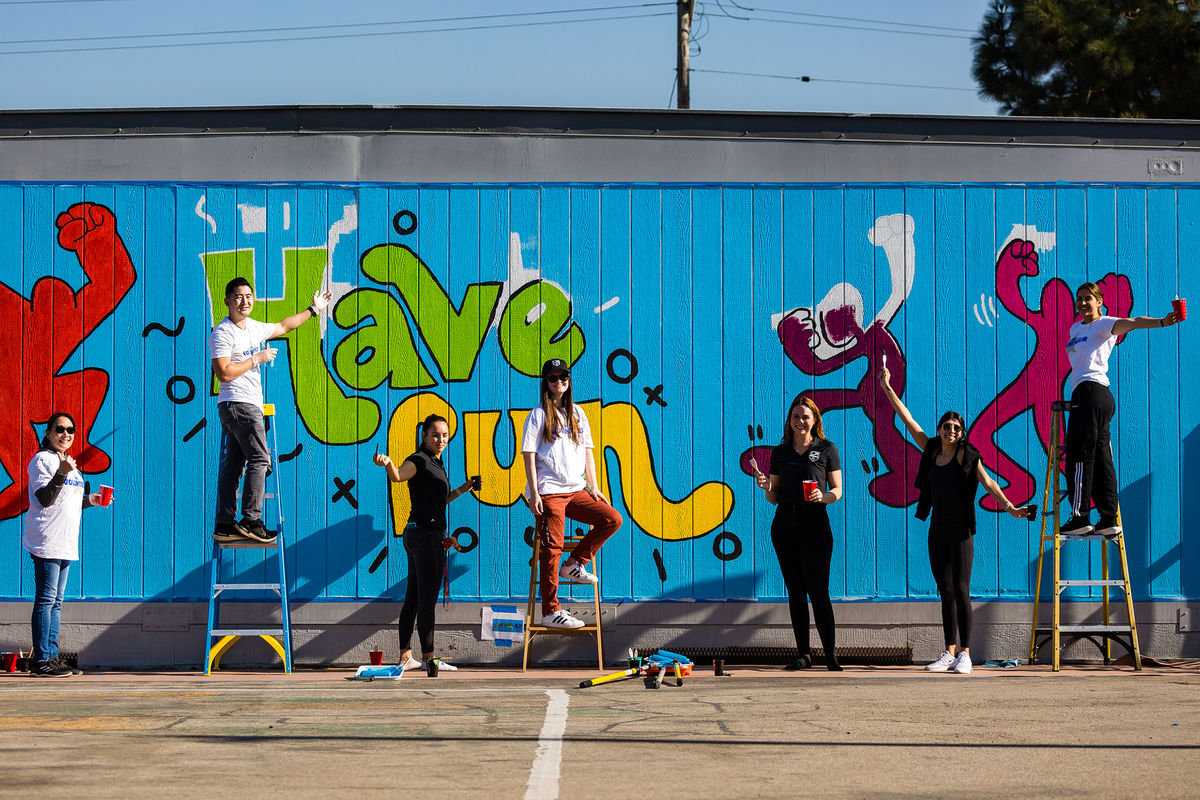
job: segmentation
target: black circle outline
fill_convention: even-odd
[[[195,386],[192,380],[186,376],[182,375],[175,375],[168,379],[165,386],[165,391],[167,396],[170,401],[176,404],[181,405],[188,403],[195,397]],[[177,382],[182,382],[187,385],[188,391],[187,396],[182,398],[177,398],[172,390],[173,385]]]
[[[416,214],[410,210],[405,209],[398,212],[394,215],[392,222],[393,228],[401,235],[408,235],[414,232],[418,226],[418,222]],[[400,222],[401,218],[406,215],[411,219],[411,226],[403,227]]]
[[[614,381],[621,384],[629,384],[635,379],[639,371],[637,359],[632,352],[623,348],[617,348],[610,353],[606,362],[606,370],[610,378]],[[628,361],[630,365],[630,371],[628,375],[624,377],[620,377],[615,373],[614,366],[615,359],[619,356],[625,357]]]
[[[713,539],[713,551],[715,556],[722,561],[731,561],[737,559],[743,553],[743,546],[739,538],[734,534],[727,531],[723,531]],[[721,546],[724,541],[730,541],[734,544],[732,551],[728,553],[723,552]]]
[[[532,549],[534,542],[534,537],[536,532],[534,526],[527,526],[524,531],[524,542]]]
[[[478,546],[480,539],[479,535],[472,529],[466,526],[458,527],[453,533],[452,538],[459,543],[458,552],[466,553],[474,549]],[[464,545],[458,542],[459,536],[464,533],[468,534],[470,539],[470,544]]]

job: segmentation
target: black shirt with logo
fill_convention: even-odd
[[[828,491],[828,473],[841,470],[840,458],[836,446],[828,440],[815,438],[809,448],[803,453],[798,453],[791,444],[782,444],[774,448],[771,455],[770,474],[779,476],[780,480],[776,490],[777,500],[780,505],[794,505],[806,502],[802,484],[803,480],[815,480],[822,491]]]
[[[416,466],[417,473],[408,482],[411,504],[411,509],[408,524],[431,529],[444,531],[446,527],[445,513],[450,489],[448,478],[441,459],[422,448],[404,460]]]

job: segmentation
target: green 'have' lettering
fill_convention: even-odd
[[[315,438],[327,444],[350,444],[366,441],[377,430],[381,417],[377,404],[365,398],[346,396],[328,371],[322,351],[320,325],[315,322],[309,322],[280,337],[289,343],[288,364],[298,410],[304,425]],[[284,298],[271,300],[256,300],[251,318],[268,323],[275,323],[305,308],[320,285],[329,254],[324,248],[284,250]],[[247,249],[228,252],[202,254],[211,301],[214,325],[226,316],[224,288],[228,281],[239,276],[254,282],[254,250]],[[255,286],[256,296],[265,287]]]

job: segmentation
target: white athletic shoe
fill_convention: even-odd
[[[417,660],[410,655],[400,666],[405,670],[421,669],[423,666],[422,662]]]
[[[568,560],[563,565],[559,571],[560,578],[579,583],[596,584],[600,581],[595,575],[588,572],[585,566],[573,560]]]
[[[458,671],[458,668],[450,663],[443,659],[438,659],[438,665],[439,671]]]
[[[586,624],[572,615],[564,609],[559,610],[543,616],[542,621],[542,627],[571,629],[583,627]]]
[[[925,669],[932,672],[947,672],[956,663],[956,659],[954,655],[950,654],[948,650],[944,650],[938,660],[927,665]]]
[[[958,658],[954,661],[953,670],[956,674],[971,674],[973,666],[969,653],[964,651],[959,654]]]

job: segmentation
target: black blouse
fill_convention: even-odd
[[[815,438],[809,448],[803,453],[797,453],[791,444],[782,444],[774,448],[771,455],[770,474],[779,476],[780,480],[776,491],[778,503],[791,505],[806,502],[802,484],[803,480],[815,480],[822,491],[828,491],[828,473],[841,470],[840,458],[836,445],[825,439]]]
[[[450,489],[449,482],[441,458],[422,448],[404,460],[416,466],[417,474],[407,482],[411,501],[411,509],[408,523],[424,528],[444,531],[446,527],[445,513]]]

